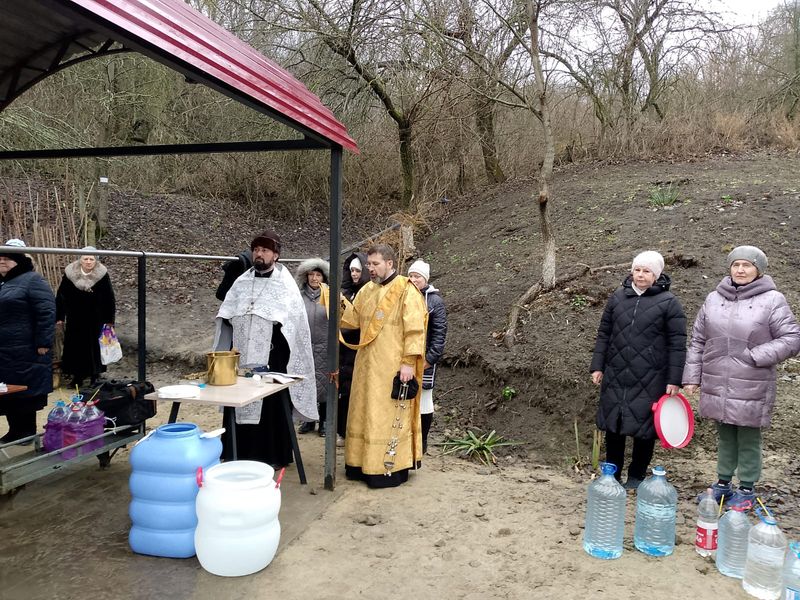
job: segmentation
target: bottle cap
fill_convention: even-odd
[[[602,474],[607,475],[614,475],[617,469],[616,465],[612,463],[606,462],[602,462],[600,465]]]
[[[654,466],[652,470],[652,474],[656,476],[664,476],[666,475],[666,471],[664,467],[662,466]]]

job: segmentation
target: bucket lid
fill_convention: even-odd
[[[683,394],[670,395],[664,394],[653,406],[655,429],[663,447],[668,449],[683,448],[689,443],[693,436],[694,430],[694,416],[691,406]]]
[[[243,490],[268,486],[274,488],[274,469],[269,465],[258,461],[238,460],[217,464],[205,471],[203,479],[205,487],[221,486],[232,489]]]

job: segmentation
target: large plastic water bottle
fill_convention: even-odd
[[[776,520],[770,514],[764,515],[760,509],[755,509],[760,520],[750,531],[748,539],[748,547],[742,586],[747,593],[763,600],[778,600],[782,594],[782,570],[787,547],[787,541],[783,533],[777,525]]]
[[[733,506],[719,519],[718,540],[718,547],[716,557],[716,565],[719,572],[726,576],[741,579],[744,573],[748,544],[748,538],[751,527],[747,514],[751,504],[747,503],[742,505]]]
[[[620,557],[622,553],[626,505],[626,493],[623,487],[614,477],[616,466],[610,463],[601,463],[601,476],[589,484],[583,547],[585,551],[592,556],[603,559],[615,559]]]
[[[698,504],[698,514],[696,532],[695,549],[700,556],[707,557],[716,555],[718,543],[718,524],[719,516],[718,512],[719,508],[714,498],[713,488],[708,488]]]
[[[666,471],[662,466],[657,466],[652,469],[652,476],[646,479],[637,490],[637,505],[634,535],[634,544],[636,548],[646,554],[654,556],[666,556],[672,554],[675,544],[675,531],[677,500],[677,493],[675,489],[666,479]]]
[[[68,413],[67,407],[63,401],[58,401],[53,409],[48,413],[43,440],[43,446],[46,452],[50,452],[59,449],[63,446],[63,429]]]
[[[789,545],[789,550],[785,562],[783,570],[783,600],[800,600],[800,543],[794,542]]]
[[[84,431],[84,424],[86,420],[83,403],[81,402],[73,402],[70,406],[70,411],[65,421],[63,431],[63,446],[65,447],[76,443],[84,439],[83,435]],[[82,447],[66,450],[61,453],[61,458],[66,459],[73,458],[83,451]]]
[[[104,431],[105,416],[103,412],[97,408],[95,400],[87,403],[84,409],[85,422],[82,436],[87,439],[102,435]],[[97,449],[103,446],[103,438],[86,443],[85,450],[92,450]]]

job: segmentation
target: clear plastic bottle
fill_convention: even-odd
[[[666,479],[666,471],[662,466],[657,466],[652,469],[652,476],[646,479],[639,487],[637,491],[637,505],[634,535],[634,544],[637,549],[646,554],[654,556],[666,556],[672,554],[675,544],[675,531],[677,500],[677,493],[675,489]]]
[[[63,430],[68,414],[68,409],[63,401],[57,401],[55,407],[48,413],[43,440],[43,444],[45,451],[50,452],[58,449],[63,446]]]
[[[742,586],[747,593],[763,600],[778,600],[782,594],[782,570],[787,547],[787,541],[783,533],[777,525],[776,520],[770,515],[764,515],[758,507],[756,511],[760,521],[751,529],[748,538],[748,547]]]
[[[747,514],[750,508],[750,503],[737,506],[733,506],[719,519],[718,546],[716,557],[716,566],[720,573],[726,576],[740,579],[743,577],[747,553],[749,532],[752,526]]]
[[[105,420],[103,412],[96,407],[96,401],[92,401],[87,403],[83,410],[86,421],[84,427],[85,439],[95,437],[103,434]],[[99,448],[103,445],[103,439],[98,439],[90,442],[86,446],[86,450],[93,450]]]
[[[696,532],[695,548],[697,553],[701,556],[705,557],[714,556],[717,550],[718,540],[719,506],[714,499],[713,488],[708,488],[706,492],[702,497],[698,505],[698,514]]]
[[[783,600],[800,600],[800,542],[794,542],[790,544],[783,569]]]
[[[623,487],[614,477],[616,466],[610,463],[601,463],[601,476],[588,485],[588,495],[583,547],[586,552],[592,556],[603,559],[615,559],[620,557],[622,553],[626,506],[626,493]]]
[[[74,444],[82,439],[83,431],[83,426],[86,420],[83,404],[82,402],[73,402],[70,407],[70,412],[65,421],[63,432],[63,446],[69,446]],[[78,447],[79,448],[67,450],[61,453],[62,458],[67,459],[75,457],[82,448]]]

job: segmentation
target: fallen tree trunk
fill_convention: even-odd
[[[527,309],[527,305],[538,297],[542,293],[554,290],[571,281],[588,274],[595,274],[602,271],[621,269],[629,266],[629,262],[592,267],[584,264],[578,265],[579,269],[557,278],[553,286],[546,288],[541,279],[527,289],[513,305],[509,313],[508,325],[502,339],[505,347],[511,349],[514,345],[519,318],[520,310]],[[678,254],[664,257],[666,264],[678,265],[685,268],[697,265],[697,260],[693,257],[689,257]]]

